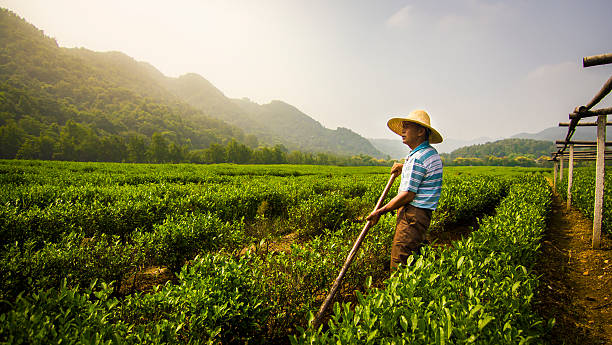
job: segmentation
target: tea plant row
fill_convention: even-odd
[[[552,320],[547,323],[539,318],[533,309],[533,299],[538,281],[532,270],[541,236],[546,226],[546,219],[550,209],[551,191],[542,177],[517,180],[510,188],[507,196],[496,209],[496,214],[481,220],[479,230],[473,233],[471,238],[458,242],[450,250],[428,250],[423,256],[411,257],[409,265],[400,269],[386,284],[383,289],[374,289],[366,295],[358,294],[358,302],[355,307],[347,303],[336,303],[327,329],[323,330],[323,325],[317,329],[307,328],[299,337],[292,337],[292,344],[446,344],[460,344],[475,343],[488,344],[541,343],[540,336],[553,324]]]
[[[191,343],[259,341],[284,338],[306,324],[307,314],[320,304],[363,223],[363,218],[374,204],[388,176],[385,171],[332,169],[327,167],[316,169],[227,167],[232,173],[213,166],[208,172],[200,167],[185,166],[185,177],[177,166],[124,166],[125,173],[115,166],[55,162],[51,165],[4,167],[0,220],[3,245],[0,257],[1,293],[0,338],[45,343],[45,339],[74,343],[118,342]],[[478,176],[463,178],[445,177],[442,201],[434,220],[436,231],[490,211],[511,187],[508,179]],[[355,289],[366,292],[363,282],[373,276],[375,285],[386,276],[394,224],[394,217],[388,214],[370,233],[348,275],[338,298],[345,303],[356,300]],[[178,274],[178,283],[161,286],[153,293],[137,293],[121,297],[116,294],[122,277],[140,267],[154,264],[166,266]],[[275,252],[267,250],[269,244],[288,232],[296,232],[301,238],[286,251]],[[57,185],[45,175],[52,169],[62,177]],[[252,246],[251,254],[237,255],[240,249]],[[203,173],[206,180],[198,180],[194,171]]]
[[[574,169],[572,183],[572,205],[581,210],[585,216],[593,221],[594,215],[595,185],[595,173],[594,168],[578,168]],[[602,230],[612,235],[612,193],[609,192],[612,187],[612,176],[606,174],[604,184],[604,199],[602,211]],[[567,201],[567,197],[568,179],[566,175],[562,181],[557,181],[557,192]]]

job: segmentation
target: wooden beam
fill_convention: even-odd
[[[584,118],[589,117],[612,114],[612,107],[610,108],[603,108],[595,110],[586,110],[586,106],[580,106],[582,107],[577,107],[575,111],[574,112],[569,114],[569,118],[572,119],[580,119]]]
[[[592,249],[600,249],[601,230],[602,222],[603,202],[604,190],[605,168],[605,158],[604,154],[605,150],[606,126],[607,118],[606,114],[598,117],[597,138],[597,149],[596,172],[595,192],[594,211],[593,228]]]
[[[584,68],[589,67],[606,64],[612,63],[612,53],[607,53],[609,54],[603,54],[585,57],[583,59],[583,66]]]
[[[604,84],[598,93],[594,96],[592,100],[584,106],[585,110],[589,110],[594,106],[600,102],[612,89],[612,75]],[[579,111],[583,109],[581,108],[580,107]],[[605,115],[603,114],[597,114],[600,115]]]
[[[575,150],[575,154],[580,154],[589,153],[594,154],[598,152],[595,150],[591,150],[590,148],[587,150]],[[612,153],[612,150],[608,150],[604,152],[607,153]],[[574,145],[575,147],[576,149],[576,145]]]
[[[596,143],[595,145],[591,144],[578,144],[574,143],[575,147],[577,148],[588,149],[592,148],[596,148]],[[559,148],[559,149],[564,147],[566,145],[559,144],[558,143],[556,147]]]
[[[593,157],[574,157],[574,161],[594,161],[598,158],[595,156],[591,156]],[[612,160],[612,156],[605,156],[605,161],[609,161]]]
[[[584,123],[579,123],[575,125],[578,126],[587,126],[596,127],[598,123],[594,122],[582,122]],[[562,127],[569,127],[570,123],[559,123],[559,126]],[[612,124],[612,122],[608,122],[607,121],[606,126],[611,126]]]
[[[567,202],[566,209],[569,211],[571,207],[572,191],[573,174],[574,154],[574,145],[570,143],[570,152],[568,164],[568,181],[567,198]]]
[[[597,152],[598,151],[576,151],[575,149],[574,154],[575,157],[591,156],[595,156]],[[607,155],[611,155],[612,153],[612,151],[604,151],[604,154]],[[569,154],[564,152],[558,155],[568,157]]]
[[[598,152],[590,152],[582,153],[575,150],[574,151],[574,158],[592,157],[596,157],[597,153]],[[557,158],[564,157],[562,158],[566,159],[569,157],[569,153],[565,152],[561,154],[557,153],[556,154]],[[607,157],[608,156],[612,156],[612,151],[604,151],[604,155]]]
[[[570,141],[566,143],[569,144],[574,144],[578,146],[596,146],[598,142],[596,141]],[[567,142],[561,140],[557,140],[556,142],[555,140],[555,144],[559,145],[563,145]],[[612,146],[612,142],[605,142],[605,146]]]

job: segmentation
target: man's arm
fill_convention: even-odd
[[[382,214],[390,212],[399,208],[402,206],[407,204],[413,200],[416,194],[416,193],[409,191],[402,191],[397,194],[390,202],[378,209],[372,212],[366,219],[372,222],[372,225],[375,225],[378,221]]]

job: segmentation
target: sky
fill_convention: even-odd
[[[0,7],[8,8],[55,39],[62,47],[82,47],[96,51],[121,51],[138,60],[150,63],[167,76],[176,77],[188,73],[199,73],[230,98],[247,98],[261,104],[279,99],[296,107],[328,128],[346,127],[368,138],[397,138],[386,126],[388,118],[405,116],[414,109],[425,109],[430,114],[433,126],[446,138],[469,140],[480,137],[503,138],[522,132],[534,133],[568,120],[568,115],[576,106],[587,104],[612,74],[612,65],[582,68],[582,57],[612,52],[612,1],[530,0],[501,1],[481,0],[400,1],[396,0],[179,0],[172,1],[144,0],[0,0]],[[612,106],[611,94],[595,108]]]

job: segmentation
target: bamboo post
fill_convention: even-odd
[[[593,228],[592,249],[600,249],[601,228],[602,224],[602,214],[604,190],[605,168],[605,149],[606,129],[607,115],[599,115],[597,121],[597,149],[596,172],[595,194]]]
[[[573,175],[574,153],[574,144],[570,144],[569,149],[570,147],[570,154],[568,164],[568,179],[567,200],[567,205],[566,207],[568,211],[569,211],[571,207],[572,191]]]
[[[562,182],[563,180],[563,155],[560,156],[560,160],[559,177],[559,181]]]
[[[553,164],[553,189],[556,190],[557,178],[558,173],[557,175],[558,168],[558,161],[555,160]]]
[[[558,163],[557,161],[554,161],[553,170],[553,190],[556,190],[557,177]]]
[[[355,255],[372,224],[368,220],[361,232],[348,255],[346,260],[331,288],[326,298],[322,304],[313,322],[312,326],[316,329],[320,325],[326,310],[330,305],[339,286],[345,274],[353,260]],[[392,174],[389,179],[386,186],[379,199],[374,209],[375,210],[380,208],[394,181],[397,176],[396,174]]]

